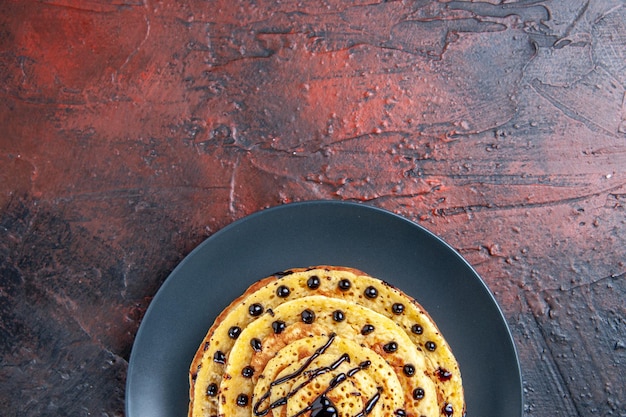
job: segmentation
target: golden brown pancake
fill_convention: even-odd
[[[270,276],[255,283],[240,297],[232,302],[217,318],[197,351],[190,368],[190,417],[237,416],[265,417],[276,416],[292,417],[307,416],[325,417],[404,416],[462,416],[466,410],[459,367],[448,345],[431,318],[415,300],[387,283],[354,269],[343,267],[320,266],[306,269],[293,269]]]

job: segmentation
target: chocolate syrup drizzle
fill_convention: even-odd
[[[268,414],[270,410],[287,404],[288,399],[294,395],[320,375],[335,370],[344,362],[350,362],[350,356],[346,353],[343,354],[334,362],[331,365],[310,370],[306,370],[316,358],[323,354],[334,341],[336,334],[332,333],[326,343],[317,349],[303,364],[299,369],[292,373],[284,376],[270,383],[268,390],[260,397],[253,407],[253,412],[256,417],[262,417]],[[298,417],[310,411],[312,417],[337,417],[338,414],[334,404],[326,396],[326,394],[360,371],[367,368],[371,365],[371,361],[363,361],[357,366],[344,373],[339,373],[329,382],[329,386],[308,406],[298,412],[290,417]],[[284,396],[278,399],[264,408],[261,406],[270,398],[272,388],[298,377],[303,374],[308,376],[307,380],[298,385]],[[378,386],[377,393],[367,401],[362,411],[353,417],[363,417],[369,415],[380,398],[382,388]]]

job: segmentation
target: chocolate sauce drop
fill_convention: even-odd
[[[237,398],[236,402],[238,406],[243,407],[247,406],[249,399],[248,395],[244,394],[239,394]]]
[[[410,377],[414,375],[415,375],[415,370],[416,372],[415,366],[414,366],[411,364],[407,364],[403,366],[403,371],[405,375]]]
[[[294,271],[289,271],[289,270],[287,271],[280,271],[273,274],[274,276],[278,278],[282,278],[286,276],[290,275],[294,273]]]
[[[217,395],[218,391],[218,387],[216,383],[212,383],[208,385],[206,392],[208,396],[213,397]]]
[[[338,285],[339,289],[345,291],[351,288],[351,282],[347,279],[343,279],[339,281]]]
[[[250,340],[250,344],[254,351],[259,352],[262,350],[262,345],[261,341],[257,338],[254,338]]]
[[[249,314],[252,316],[259,316],[263,313],[264,309],[262,305],[258,303],[253,303],[255,304],[250,305],[249,310]]]
[[[232,326],[229,330],[228,333],[229,337],[233,339],[237,339],[241,332],[242,331],[240,327],[236,326]]]
[[[401,303],[394,303],[392,306],[392,312],[397,315],[401,314],[404,312],[405,306]]]
[[[321,395],[315,399],[311,405],[311,417],[338,417],[338,413],[335,406],[325,395]]]
[[[333,312],[333,317],[334,321],[339,322],[345,320],[345,315],[341,310],[337,310]]]
[[[242,369],[242,376],[245,378],[252,378],[252,377],[254,374],[254,368],[251,366],[247,366]]]
[[[220,351],[216,351],[213,357],[214,362],[222,364],[225,364],[225,355],[224,353]]]
[[[282,285],[277,288],[276,293],[277,296],[283,298],[288,297],[290,293],[290,289],[286,286]]]
[[[367,324],[362,327],[361,332],[362,335],[367,335],[371,333],[375,330],[375,328],[374,326],[370,324]]]
[[[370,286],[365,289],[364,293],[367,298],[373,299],[377,297],[378,296],[378,292],[376,288],[372,286]]]
[[[315,314],[312,310],[308,309],[305,309],[301,314],[301,318],[304,323],[309,324],[313,323],[315,319]]]
[[[307,280],[307,284],[308,288],[313,289],[317,289],[320,285],[320,280],[318,276],[312,276]]]
[[[398,344],[394,341],[391,341],[383,346],[383,350],[387,353],[391,353],[396,352],[398,348]]]
[[[436,372],[436,373],[438,377],[441,381],[445,381],[449,380],[452,376],[452,373],[449,371],[443,368],[439,367]]]
[[[425,393],[424,389],[420,388],[416,388],[413,392],[413,398],[416,400],[420,400],[424,398],[425,394]]]
[[[283,321],[279,320],[272,322],[272,328],[275,334],[279,334],[283,332],[286,328],[286,323]]]

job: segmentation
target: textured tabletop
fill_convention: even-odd
[[[518,349],[524,384],[525,416],[626,416],[626,51],[626,4],[619,0],[575,1],[300,1],[9,0],[0,2],[0,412],[4,416],[123,416],[127,364],[137,329],[152,298],[173,268],[199,243],[232,222],[260,210],[291,202],[322,199],[354,201],[393,211],[429,229],[454,247],[480,274],[502,308]]]

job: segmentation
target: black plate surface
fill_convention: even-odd
[[[395,214],[362,204],[327,201],[317,201],[284,205],[253,214],[226,227],[203,242],[178,265],[159,290],[148,309],[140,327],[131,354],[126,385],[126,416],[134,417],[186,416],[188,400],[188,367],[205,333],[221,310],[256,280],[285,269],[323,264],[354,267],[398,287],[413,297],[427,309],[450,344],[459,362],[466,392],[467,417],[520,417],[522,413],[522,394],[520,368],[513,341],[501,311],[487,287],[468,263],[446,243],[420,226]]]

